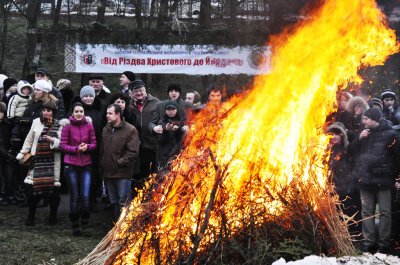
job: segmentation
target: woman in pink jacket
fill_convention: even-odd
[[[60,149],[65,153],[64,158],[64,174],[68,182],[70,191],[70,218],[72,225],[72,229],[73,235],[78,236],[81,234],[80,227],[80,221],[83,226],[88,224],[90,214],[89,201],[91,181],[91,162],[90,152],[96,150],[96,141],[95,132],[90,117],[85,117],[83,105],[78,102],[73,105],[72,110],[72,115],[67,119],[63,119],[60,123],[64,126],[62,131]]]

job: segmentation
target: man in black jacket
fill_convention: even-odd
[[[355,140],[350,144],[349,149],[356,159],[355,172],[360,187],[360,191],[362,206],[362,216],[363,220],[362,227],[362,232],[364,237],[363,252],[371,252],[377,244],[379,252],[383,253],[388,252],[390,247],[391,225],[391,191],[395,184],[395,179],[398,174],[398,161],[400,156],[399,147],[400,149],[399,140],[397,134],[391,127],[388,122],[382,119],[380,110],[373,108],[365,112],[362,119],[365,128]],[[378,239],[375,229],[375,212],[377,203],[379,206],[379,224]]]

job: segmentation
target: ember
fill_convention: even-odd
[[[271,39],[270,44],[272,48],[271,73],[257,77],[252,91],[246,96],[237,96],[217,110],[207,108],[196,117],[187,140],[187,146],[173,163],[170,172],[152,178],[147,186],[124,212],[115,227],[98,246],[81,264],[213,264],[217,259],[220,264],[243,264],[257,257],[257,242],[265,241],[263,253],[271,251],[286,239],[294,240],[299,239],[311,245],[315,253],[338,254],[351,254],[354,250],[345,223],[336,210],[336,198],[327,182],[328,171],[325,152],[329,139],[322,130],[326,118],[334,109],[336,90],[350,82],[358,83],[362,81],[357,72],[360,67],[382,64],[387,57],[398,50],[395,33],[387,28],[384,17],[373,0],[325,0],[323,5],[313,11],[307,20]]]

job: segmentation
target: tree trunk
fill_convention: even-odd
[[[155,10],[155,6],[156,0],[149,0],[151,1],[150,8],[150,14],[148,19],[147,28],[147,29],[151,29],[152,23],[152,21],[154,17]]]
[[[96,22],[97,22],[103,25],[105,24],[105,16],[106,2],[108,1],[104,0],[101,0],[97,2],[97,17]]]
[[[230,16],[229,23],[229,28],[232,30],[236,30],[237,24],[237,9],[238,5],[237,0],[229,0],[229,12]]]
[[[200,7],[200,12],[199,19],[200,27],[203,29],[209,29],[211,24],[211,0],[201,0]]]
[[[131,0],[131,1],[135,8],[135,14],[137,25],[139,30],[142,30],[143,28],[143,21],[141,13],[142,11],[142,0]]]
[[[2,23],[2,28],[0,38],[0,43],[1,47],[0,52],[1,52],[0,59],[0,73],[4,73],[5,71],[4,67],[8,43],[7,44],[8,36],[8,14],[9,10],[7,9],[5,4],[4,1],[0,1],[1,6],[0,9],[0,14],[3,18]]]
[[[53,25],[52,27],[54,32],[58,27],[60,18],[60,16],[62,0],[57,0],[55,8],[55,10],[53,18]]]
[[[34,0],[28,2],[27,15],[26,13],[27,23],[27,33],[25,53],[24,63],[22,72],[22,76],[24,77],[30,74],[31,70],[32,70],[34,53],[36,48],[37,40],[37,23],[40,10],[40,0]]]
[[[174,0],[172,5],[169,11],[172,13],[175,13],[177,10],[179,2],[179,0]],[[177,14],[176,14],[177,16],[179,15]]]
[[[157,25],[157,29],[160,29],[165,27],[165,23],[167,22],[168,18],[168,0],[160,0],[160,8],[158,14]]]

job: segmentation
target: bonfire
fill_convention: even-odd
[[[115,226],[91,253],[78,264],[240,264],[271,263],[271,259],[280,255],[280,246],[294,242],[307,247],[311,253],[334,255],[353,254],[354,248],[347,227],[348,218],[341,217],[339,203],[328,180],[328,172],[326,149],[329,139],[323,129],[327,116],[335,110],[336,93],[339,88],[346,88],[348,83],[361,84],[362,80],[358,74],[359,68],[383,64],[388,56],[398,51],[395,33],[387,27],[386,19],[373,0],[324,0],[318,6],[308,10],[307,19],[271,38],[268,44],[272,48],[271,72],[256,78],[252,90],[244,95],[238,95],[217,109],[206,108],[194,120],[182,151],[171,163],[171,171],[151,177],[146,186],[124,211]]]

